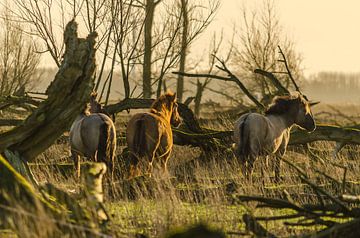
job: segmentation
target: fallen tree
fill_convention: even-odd
[[[178,128],[173,128],[174,135],[179,140],[174,140],[175,144],[182,145],[188,145],[200,147],[204,144],[208,144],[210,139],[220,140],[222,142],[232,143],[233,130],[223,131],[214,130],[201,127],[196,117],[190,109],[184,104],[179,103],[179,112],[186,127]],[[316,130],[311,133],[298,129],[294,129],[291,134],[289,144],[294,145],[305,144],[317,141],[331,141],[348,144],[360,144],[360,130],[356,128],[358,126],[350,127],[342,127],[330,125],[326,125],[318,124]],[[108,113],[112,114],[131,109],[142,109],[149,108],[154,100],[152,99],[136,99],[129,98],[112,105],[106,106],[105,109]]]
[[[355,128],[349,127],[342,127],[330,125],[317,125],[316,130],[311,133],[305,132],[307,131],[297,130],[292,131],[290,140],[289,144],[293,145],[298,144],[304,144],[313,142],[318,141],[333,141],[346,144],[360,144],[360,130]]]

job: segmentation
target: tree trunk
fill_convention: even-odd
[[[303,130],[296,130],[291,133],[289,144],[304,144],[312,142],[321,140],[328,141],[333,141],[340,142],[346,144],[360,144],[360,130],[353,128],[345,128],[337,126],[325,125],[317,125],[316,131],[309,133]]]
[[[179,66],[179,72],[185,72],[185,67],[187,51],[188,44],[187,39],[189,23],[188,12],[188,1],[186,0],[181,0],[181,13],[183,20],[183,27],[181,43],[181,48]],[[183,98],[184,86],[184,76],[180,74],[178,75],[177,86],[177,97],[179,102],[182,102]]]
[[[152,29],[154,17],[154,13],[156,5],[154,1],[155,0],[147,0],[145,8],[146,15],[145,19],[144,32],[144,52],[143,73],[143,98],[150,98],[152,93],[151,86],[151,67],[152,45]]]
[[[95,69],[95,41],[96,33],[91,34],[85,39],[77,38],[77,24],[72,20],[66,27],[64,35],[66,48],[63,62],[54,80],[47,90],[48,98],[40,104],[36,110],[19,126],[0,135],[0,183],[0,220],[2,225],[15,231],[19,237],[58,237],[67,236],[84,237],[95,236],[101,228],[101,223],[89,215],[90,207],[83,209],[77,201],[64,192],[48,184],[39,191],[37,186],[32,186],[29,182],[33,177],[27,166],[27,162],[32,160],[52,144],[63,132],[69,128],[72,122],[79,114],[89,100],[94,84],[93,73]]]
[[[74,21],[70,21],[66,27],[64,35],[66,47],[64,58],[61,66],[53,81],[46,91],[48,98],[40,104],[38,108],[20,125],[15,128],[0,135],[0,153],[7,149],[13,152],[18,152],[20,157],[27,162],[32,160],[50,146],[63,132],[69,128],[73,121],[79,114],[89,100],[91,92],[94,86],[94,80],[93,75],[95,68],[95,41],[96,33],[92,33],[85,39],[78,38],[77,33],[77,25]]]

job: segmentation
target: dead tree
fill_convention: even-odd
[[[188,5],[188,1],[186,0],[181,0],[181,11],[183,20],[181,38],[181,46],[180,57],[179,68],[180,72],[186,71],[185,70],[185,66],[187,51],[188,46],[187,41],[187,35],[189,30],[189,26]],[[177,84],[177,92],[178,102],[182,102],[183,98],[184,84],[184,80],[182,75],[178,75]]]
[[[84,106],[85,102],[89,100],[91,91],[94,85],[92,77],[95,67],[95,52],[94,47],[96,34],[92,33],[85,39],[77,38],[77,24],[72,20],[67,26],[65,31],[64,38],[66,45],[65,55],[59,71],[55,77],[55,79],[47,89],[48,98],[40,104],[38,108],[19,126],[0,135],[0,152],[10,151],[18,153],[20,159],[18,161],[31,161],[39,154],[51,145],[65,130],[69,128],[72,122]],[[13,164],[16,168],[20,165]]]
[[[40,194],[38,186],[30,184],[25,178],[32,180],[26,162],[31,161],[40,153],[50,146],[68,128],[84,107],[87,101],[89,101],[91,92],[94,86],[93,74],[95,69],[95,41],[96,33],[91,33],[86,39],[78,38],[77,33],[77,24],[74,20],[67,24],[64,36],[66,47],[64,57],[55,79],[47,89],[47,99],[40,103],[37,109],[20,125],[11,130],[0,135],[0,184],[0,214],[3,225],[18,232],[19,236],[25,237],[29,228],[37,236],[43,235],[51,237],[58,237],[63,235],[90,236],[98,236],[102,226],[90,216],[88,211],[83,209],[75,199],[50,184],[42,188]]]

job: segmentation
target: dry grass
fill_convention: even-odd
[[[226,152],[221,151],[201,160],[201,151],[196,148],[175,146],[169,165],[170,171],[170,176],[163,176],[155,171],[153,178],[143,177],[137,178],[131,181],[122,180],[122,172],[118,171],[115,198],[107,197],[105,205],[112,216],[111,233],[121,237],[132,237],[136,234],[145,234],[151,237],[162,237],[171,230],[196,223],[204,222],[213,227],[224,230],[231,237],[237,237],[246,232],[242,218],[245,211],[258,216],[280,215],[292,213],[288,210],[255,209],[255,204],[241,204],[233,198],[233,194],[254,195],[263,195],[273,197],[284,197],[285,192],[298,204],[317,203],[317,196],[308,185],[302,183],[294,170],[282,163],[282,182],[277,184],[273,182],[274,174],[270,164],[270,168],[265,168],[265,174],[261,174],[264,158],[258,159],[255,166],[254,178],[252,182],[244,180],[238,162]],[[334,163],[348,168],[346,179],[346,191],[360,194],[359,149],[355,146],[347,146],[341,152],[338,159],[334,159],[332,153],[335,143],[325,142],[318,142],[311,145],[312,149],[319,158],[316,159],[301,147],[289,147],[286,158],[302,168],[315,183],[333,194],[340,194],[342,188],[335,181],[342,182],[345,170]],[[67,145],[54,145],[41,155],[32,167],[34,173],[41,183],[50,182],[62,189],[76,193],[79,191],[79,186],[73,177],[74,172],[69,157],[69,150]],[[308,230],[285,226],[281,221],[261,223],[280,237],[303,233]],[[232,126],[231,120],[223,118],[219,124],[209,123],[205,126],[228,129]],[[122,117],[117,123],[118,128],[124,129],[126,118]],[[53,166],[48,164],[63,164],[69,163],[61,166]],[[120,154],[124,146],[119,146],[118,153]],[[332,183],[326,176],[333,178]]]
[[[254,204],[242,204],[231,198],[233,194],[252,195],[263,195],[273,197],[284,197],[284,189],[297,203],[305,204],[318,202],[317,197],[308,185],[302,183],[295,172],[286,165],[282,164],[282,182],[278,184],[271,182],[274,175],[271,169],[265,170],[265,176],[261,177],[260,169],[262,160],[258,159],[252,183],[246,182],[240,172],[240,167],[236,160],[223,160],[221,152],[211,160],[205,163],[192,160],[200,155],[198,149],[176,146],[170,165],[170,177],[163,177],[159,174],[154,174],[154,178],[138,178],[128,182],[118,178],[117,185],[116,198],[108,198],[105,205],[112,216],[111,231],[119,236],[132,237],[136,234],[145,234],[151,237],[162,237],[169,231],[180,227],[202,222],[206,223],[213,227],[221,229],[228,233],[230,237],[237,237],[239,233],[245,232],[242,216],[245,211],[252,212],[258,216],[280,215],[289,214],[290,210],[256,210]],[[330,164],[311,160],[308,155],[297,152],[289,151],[286,158],[305,170],[312,180],[333,194],[339,194],[340,187],[332,183],[318,171],[330,176],[338,181],[342,181],[344,170]],[[71,173],[64,177],[57,168],[43,170],[44,166],[37,166],[34,171],[42,182],[48,181],[65,190],[78,191],[78,186],[73,178]],[[358,185],[360,181],[358,157],[358,151],[348,148],[342,152],[336,163],[340,164],[349,168],[347,175],[348,186],[360,193]],[[304,229],[286,227],[280,221],[263,223],[264,226],[281,236],[286,236],[302,233]],[[314,145],[321,158],[331,158],[333,143],[321,142]],[[352,159],[347,158],[348,153],[353,155]],[[61,151],[57,147],[52,149]]]

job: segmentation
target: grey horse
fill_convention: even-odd
[[[113,121],[106,115],[102,113],[96,113],[94,109],[98,110],[99,103],[96,102],[96,95],[94,92],[91,96],[91,109],[87,106],[81,114],[76,118],[71,127],[70,132],[70,136],[71,154],[75,165],[77,177],[80,177],[80,156],[86,157],[96,162],[103,162],[107,165],[112,181],[114,173],[114,162],[116,146],[116,130]]]
[[[313,131],[316,127],[315,122],[310,107],[310,103],[301,95],[295,96],[287,96],[275,97],[273,103],[268,109],[264,115],[256,113],[248,113],[241,116],[234,124],[234,133],[233,137],[235,144],[235,156],[239,159],[242,164],[243,172],[246,178],[251,178],[254,163],[257,157],[262,155],[277,154],[275,164],[275,177],[278,182],[280,174],[280,159],[278,158],[285,154],[287,145],[289,141],[291,128],[295,125],[308,131]]]

